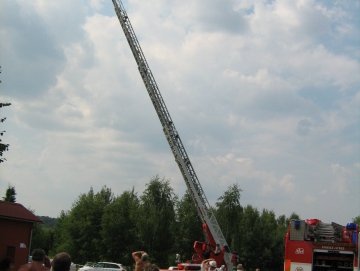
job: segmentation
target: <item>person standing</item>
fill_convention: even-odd
[[[69,254],[65,252],[61,252],[55,256],[52,262],[52,270],[55,271],[69,271],[72,263],[71,258]]]
[[[213,253],[216,257],[217,256],[221,254],[221,251],[220,244],[216,244],[216,247]]]
[[[21,266],[18,271],[49,271],[50,269],[44,266],[44,260],[46,256],[45,251],[41,249],[34,249],[32,253],[32,262]]]
[[[143,271],[145,265],[149,263],[148,260],[148,254],[144,251],[137,251],[132,253],[132,256],[135,261],[136,265],[135,266],[135,271]],[[138,256],[141,255],[140,257]]]
[[[201,266],[202,264],[202,269],[205,271],[215,271],[217,268],[217,264],[215,260],[210,258],[211,259],[206,259],[202,261]]]

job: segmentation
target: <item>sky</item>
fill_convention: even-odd
[[[230,0],[224,1],[124,0],[123,4],[166,105],[209,202],[213,206],[229,187],[236,183],[241,190],[240,205],[273,211],[277,216],[296,213],[303,219],[317,218],[325,222],[334,222],[344,225],[360,214],[360,42],[359,1],[297,0]],[[0,109],[0,116],[7,118],[1,125],[3,143],[10,144],[9,150],[3,154],[7,161],[0,164],[0,197],[4,196],[9,185],[16,188],[16,201],[42,216],[59,217],[61,210],[68,211],[81,194],[88,193],[91,187],[97,194],[105,185],[117,196],[133,188],[140,196],[153,176],[167,179],[180,199],[187,188],[163,133],[162,128],[140,76],[134,59],[110,0],[69,0],[55,1],[33,0],[0,0],[0,28],[1,102],[10,102],[11,106]]]

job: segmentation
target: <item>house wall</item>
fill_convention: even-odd
[[[6,219],[0,218],[0,260],[7,256],[11,256],[14,260],[15,270],[18,270],[20,266],[28,262],[29,251],[30,245],[30,241],[33,224],[32,222],[28,222],[17,220]],[[21,246],[23,243],[25,247]]]

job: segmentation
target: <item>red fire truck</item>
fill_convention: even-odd
[[[285,238],[284,265],[284,271],[336,271],[340,270],[347,271],[359,271],[359,225],[353,223],[349,223],[345,226],[335,223],[324,223],[317,219],[309,219],[305,220],[291,220]]]

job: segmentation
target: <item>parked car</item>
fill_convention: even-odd
[[[91,266],[87,266],[86,264],[77,271],[126,271],[124,267],[120,264],[119,263],[103,262],[99,262]]]
[[[89,266],[90,267],[92,267],[97,263],[91,262],[86,262],[84,265],[79,267],[78,270],[79,271],[83,271],[90,270]]]

